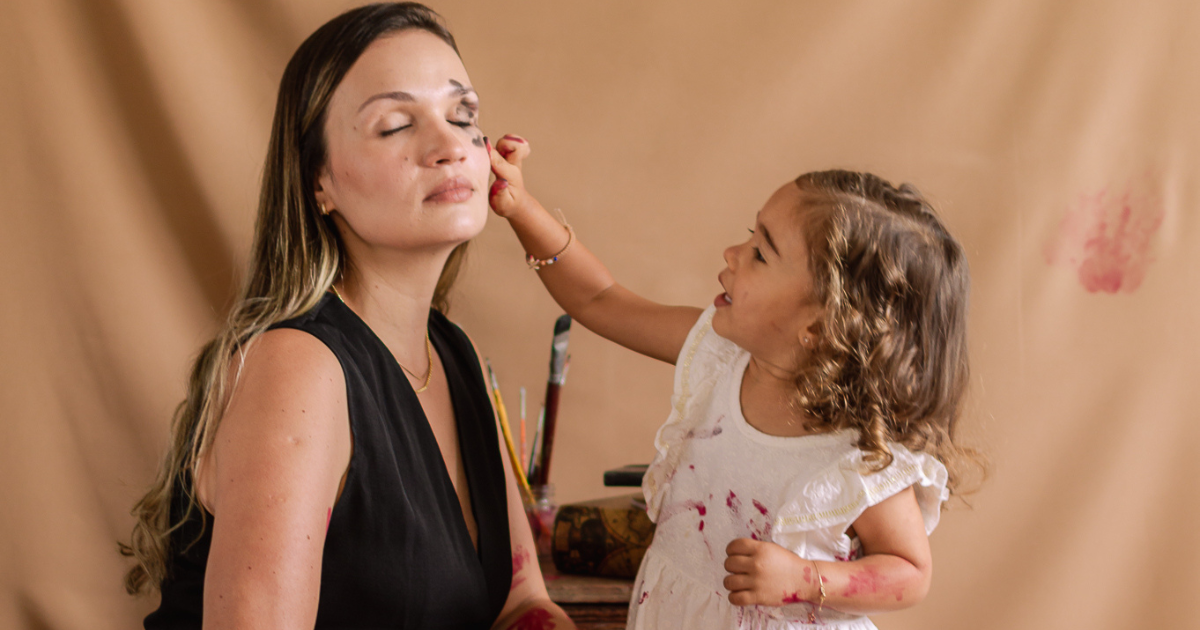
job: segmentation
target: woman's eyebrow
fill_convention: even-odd
[[[370,97],[360,105],[357,112],[360,112],[373,102],[382,99],[389,99],[404,102],[415,102],[416,98],[412,94],[402,91],[394,91],[388,92],[380,93]],[[477,95],[476,91],[472,88],[466,86],[450,78],[449,82],[454,88],[453,95],[460,96]]]
[[[464,96],[472,94],[476,94],[476,92],[473,88],[465,86],[459,82],[450,78],[449,83],[455,88],[454,95],[459,96]]]
[[[369,98],[361,104],[357,111],[360,112],[368,105],[377,100],[386,99],[390,99],[403,102],[415,102],[415,97],[407,92],[398,91],[377,94]]]

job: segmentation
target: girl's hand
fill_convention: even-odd
[[[530,146],[523,138],[509,134],[500,139],[490,153],[491,168],[496,177],[489,194],[489,201],[493,210],[501,217],[508,218],[538,204],[528,193],[523,184],[521,164],[530,153]]]
[[[729,573],[722,583],[730,591],[729,602],[738,606],[761,605],[771,606],[814,601],[814,594],[819,592],[810,562],[775,543],[739,537],[726,546],[727,558],[723,566]]]

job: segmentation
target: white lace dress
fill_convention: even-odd
[[[807,623],[811,605],[803,603],[775,607],[730,605],[723,583],[726,545],[735,538],[746,537],[774,542],[809,560],[848,561],[858,557],[859,544],[844,533],[865,509],[910,486],[914,486],[928,534],[937,525],[941,502],[947,498],[945,467],[930,455],[912,453],[899,444],[889,444],[895,461],[880,473],[860,475],[861,452],[855,447],[855,431],[796,437],[767,436],[747,424],[741,412],[739,392],[750,354],[711,330],[714,307],[707,309],[689,334],[676,366],[672,413],[656,435],[657,454],[642,483],[649,515],[658,528],[639,570],[629,610],[628,629],[702,628],[793,629],[819,627],[861,630],[876,628],[866,616],[848,615],[826,608],[818,614],[818,626]]]

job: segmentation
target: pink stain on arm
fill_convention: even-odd
[[[519,617],[513,624],[508,627],[508,630],[553,630],[556,624],[551,613],[544,609],[539,608],[528,611]]]
[[[805,603],[812,603],[800,597],[799,592],[794,592],[785,596],[782,601],[784,604]]]
[[[526,581],[526,575],[518,575],[530,560],[530,554],[525,548],[518,546],[514,552],[512,558],[512,574],[513,578],[511,583],[510,590],[514,590]]]
[[[889,589],[886,578],[873,568],[868,567],[862,570],[851,573],[847,587],[842,591],[842,596],[847,597],[858,595],[873,595]],[[903,587],[896,587],[894,594],[897,601],[903,601]]]

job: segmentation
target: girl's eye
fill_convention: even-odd
[[[452,124],[461,128],[471,128],[474,124],[474,120],[468,120],[466,121],[447,121]]]
[[[754,255],[756,260],[760,261],[765,263],[765,259],[762,255],[758,247],[753,247]]]
[[[379,133],[381,137],[387,137],[407,128],[411,127],[411,124],[405,125],[391,129],[385,130]]]

